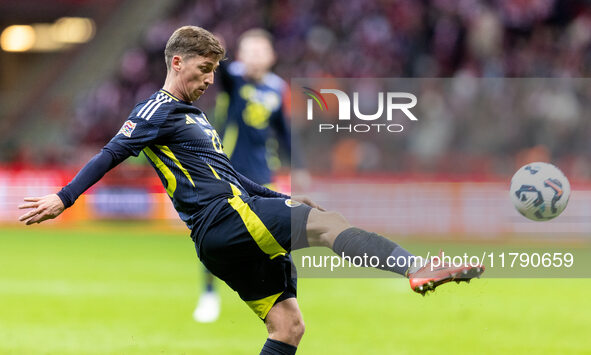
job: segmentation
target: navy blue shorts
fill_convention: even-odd
[[[200,259],[210,272],[227,283],[249,306],[261,319],[265,319],[272,306],[279,301],[297,296],[297,279],[291,258],[292,241],[306,241],[305,228],[311,207],[289,199],[235,196],[227,200],[228,204],[222,208],[197,245],[197,252]]]

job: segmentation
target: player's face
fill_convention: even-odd
[[[238,60],[244,64],[246,76],[257,81],[261,79],[268,72],[275,61],[275,54],[271,44],[266,38],[260,37],[248,37],[243,39],[240,43],[237,55]]]
[[[193,57],[180,58],[180,69],[178,73],[178,85],[184,100],[191,102],[195,101],[205,92],[209,85],[214,84],[214,73],[219,65],[219,61],[209,57],[193,56]]]

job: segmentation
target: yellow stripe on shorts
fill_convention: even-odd
[[[248,231],[259,247],[259,248],[273,259],[281,255],[286,255],[287,251],[279,244],[257,215],[252,210],[249,205],[240,198],[240,191],[233,185],[231,185],[234,193],[234,197],[228,199],[229,204],[238,212]]]
[[[275,294],[258,300],[248,301],[244,301],[261,319],[265,319],[268,313],[273,306],[275,302],[278,298],[283,292]]]

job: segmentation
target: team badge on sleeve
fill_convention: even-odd
[[[134,130],[136,126],[136,123],[132,122],[131,120],[127,120],[123,125],[119,131],[118,134],[122,134],[127,137],[131,137],[131,135]]]

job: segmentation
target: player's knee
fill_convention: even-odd
[[[292,344],[298,344],[303,336],[305,331],[305,325],[302,318],[300,317],[296,319],[293,319],[287,330],[287,334],[286,334]]]
[[[265,321],[269,334],[269,338],[297,346],[304,333],[305,328],[303,318],[298,306],[295,298],[290,298],[280,302],[273,306]]]
[[[296,343],[300,343],[299,342],[303,336],[305,331],[305,325],[303,320],[301,317],[295,321],[291,324],[290,331],[291,336]]]
[[[305,331],[305,327],[304,322],[301,316],[297,317],[289,318],[284,319],[281,323],[269,329],[269,337],[272,339],[278,340],[289,344],[297,346],[302,338]]]
[[[337,212],[313,210],[310,214],[307,226],[308,238],[309,244],[313,246],[324,246],[331,247],[335,239],[342,231],[351,227],[351,225],[343,215]]]
[[[295,330],[295,334],[298,338],[298,342],[300,341],[303,336],[305,332],[305,325],[302,319],[301,322],[298,323]]]

